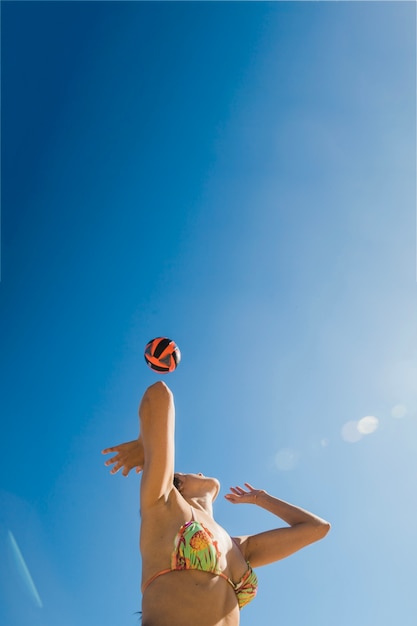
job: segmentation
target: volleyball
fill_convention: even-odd
[[[181,354],[179,348],[173,340],[165,337],[157,337],[148,342],[145,348],[144,356],[147,364],[153,371],[160,373],[169,373],[175,370],[181,359]]]

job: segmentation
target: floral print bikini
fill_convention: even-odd
[[[174,540],[174,548],[171,558],[171,568],[158,572],[147,581],[142,589],[142,594],[154,580],[160,576],[173,571],[190,570],[197,570],[207,572],[224,578],[234,589],[240,609],[254,599],[257,591],[258,583],[257,577],[248,562],[248,569],[238,583],[234,583],[231,579],[218,569],[218,562],[221,554],[211,532],[199,521],[194,519],[194,512],[192,508],[192,519],[181,527]]]

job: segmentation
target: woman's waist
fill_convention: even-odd
[[[157,577],[152,582],[144,591],[142,603],[143,619],[143,626],[164,626],[166,621],[167,626],[193,626],[197,623],[201,626],[239,626],[239,608],[235,592],[227,580],[213,573],[194,570],[174,570]]]

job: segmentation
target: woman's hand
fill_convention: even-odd
[[[127,476],[132,469],[136,467],[136,473],[140,473],[142,471],[144,463],[144,456],[143,445],[140,438],[135,440],[104,449],[101,454],[116,453],[116,455],[105,462],[106,467],[107,466],[114,464],[113,468],[110,471],[111,474],[116,474],[121,468],[123,476]]]
[[[225,495],[226,499],[234,504],[245,503],[256,504],[257,497],[261,495],[267,493],[263,490],[258,490],[253,487],[248,483],[244,483],[247,490],[244,489],[239,486],[233,487],[230,488],[231,493]]]

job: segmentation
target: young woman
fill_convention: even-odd
[[[287,503],[245,483],[245,488],[233,487],[225,497],[232,504],[248,503],[261,507],[283,520],[288,526],[249,536],[231,537],[213,518],[213,502],[219,493],[220,485],[218,479],[198,474],[174,473],[174,435],[175,413],[172,393],[163,382],[157,382],[146,390],[139,407],[140,435],[138,439],[103,450],[104,454],[117,453],[104,464],[113,466],[112,475],[120,470],[126,477],[134,467],[137,473],[143,471],[140,494],[141,523],[140,546],[142,558],[142,626],[238,626],[240,619],[240,609],[254,598],[257,588],[257,578],[253,569],[279,560],[324,537],[330,529],[329,523],[313,514]]]

